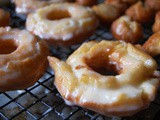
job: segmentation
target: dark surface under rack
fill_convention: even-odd
[[[24,90],[12,91],[8,92],[0,93],[0,120],[35,120],[39,119],[46,120],[81,120],[160,120],[160,89],[158,92],[156,99],[151,104],[148,109],[145,110],[133,116],[129,117],[106,117],[102,115],[96,113],[80,107],[74,106],[67,106],[64,102],[57,90],[54,86],[53,84],[54,78],[54,73],[49,69],[48,69],[43,77],[33,86],[29,88]],[[14,6],[15,5],[11,4],[7,6],[0,6],[4,9],[5,9],[11,13],[12,20],[11,21],[11,26],[15,28],[18,28],[23,29],[25,24],[25,18],[26,17],[15,14],[14,10]],[[51,49],[52,55],[64,60],[80,45],[76,45],[69,48],[53,48]],[[113,38],[110,32],[107,28],[105,28],[101,27],[97,29],[96,33],[87,40],[85,41],[92,40],[100,40],[105,39],[112,40]],[[151,30],[150,25],[144,27],[144,39],[139,43],[143,43],[152,33]],[[160,56],[155,57],[155,58],[159,65],[159,71],[160,69]]]

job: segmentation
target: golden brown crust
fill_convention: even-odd
[[[97,2],[97,0],[76,0],[76,3],[80,5],[87,6],[92,6],[96,4]]]
[[[157,12],[155,17],[155,21],[152,27],[152,31],[155,32],[156,32],[160,31],[160,11],[158,12]]]
[[[54,57],[48,57],[49,62],[51,67],[55,73],[55,84],[58,90],[67,103],[84,107],[91,110],[95,111],[104,115],[119,116],[129,116],[134,114],[147,107],[151,101],[153,101],[156,94],[158,88],[159,82],[158,78],[153,75],[157,67],[156,63],[152,57],[140,51],[132,45],[128,43],[117,41],[116,42],[110,41],[100,41],[102,42],[90,41],[92,42],[85,43],[72,54],[69,57],[65,62],[58,59]],[[118,74],[116,75],[104,75],[96,71],[99,67],[102,69],[109,66],[113,65]]]
[[[137,2],[138,1],[140,0],[121,0],[121,1],[130,5],[131,5]]]
[[[143,34],[141,25],[135,21],[132,20],[131,17],[127,16],[123,16],[119,18],[113,22],[111,27],[111,31],[113,35],[116,40],[121,40],[132,43],[137,43],[142,37],[143,39]]]
[[[131,17],[136,21],[140,23],[144,23],[142,24],[148,23],[152,21],[154,17],[154,11],[145,5],[142,1],[139,1],[126,10],[126,15],[130,16]]]
[[[118,8],[111,4],[105,4],[104,3],[97,5],[92,7],[92,8],[101,22],[101,23],[105,25],[109,25],[116,19],[120,16],[120,13]]]
[[[114,5],[114,6],[118,8],[120,13],[123,14],[124,14],[127,8],[131,5],[137,2],[139,0],[105,0],[105,3]]]
[[[47,57],[49,55],[49,51],[47,47],[44,43],[43,41],[39,40],[34,36],[29,33],[28,31],[8,28],[0,28],[0,40],[1,38],[0,45],[1,49],[0,58],[0,85],[0,92],[5,91],[11,90],[24,89],[32,85],[43,75],[45,71],[47,66],[48,66]],[[8,49],[8,47],[12,47],[14,49]],[[8,39],[8,36],[10,36],[10,39]]]
[[[121,0],[106,0],[105,3],[107,4],[111,4],[115,6],[117,8],[118,8],[119,11],[122,15],[125,11],[129,6],[129,5]]]
[[[3,26],[4,27],[9,25],[10,21],[10,13],[6,11],[5,11],[2,9],[0,9],[0,26],[2,27]]]
[[[158,33],[154,33],[143,45],[143,47],[148,54],[152,56],[155,56],[160,54],[160,32],[156,32]]]
[[[158,0],[145,0],[145,4],[150,8],[156,11],[159,11],[160,9],[160,1]]]

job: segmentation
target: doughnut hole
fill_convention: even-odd
[[[16,43],[15,44],[14,40],[8,39],[4,39],[6,40],[0,40],[0,54],[9,54],[15,51],[18,47]]]
[[[115,64],[112,64],[113,62],[109,60],[107,56],[108,56],[107,53],[103,52],[99,53],[96,54],[90,58],[87,58],[86,57],[85,62],[90,69],[102,75],[107,75],[107,76],[109,75],[114,76],[118,75],[120,70],[119,70]]]
[[[70,18],[71,17],[70,13],[66,10],[56,10],[49,12],[46,17],[47,19],[52,21],[53,20],[58,20],[66,18]],[[57,13],[58,13],[58,14],[57,15]]]

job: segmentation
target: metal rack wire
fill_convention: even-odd
[[[0,120],[40,120],[38,119],[45,120],[160,120],[160,89],[154,102],[152,102],[148,109],[145,110],[133,116],[120,118],[121,117],[107,117],[83,108],[75,106],[67,106],[61,97],[57,90],[53,84],[54,79],[54,75],[53,71],[49,68],[48,69],[43,77],[33,86],[24,90],[20,90],[1,93],[0,94]],[[3,6],[3,8],[11,12],[12,17],[11,26],[15,28],[17,27],[20,28],[24,28],[25,21],[24,16],[18,16],[14,11],[14,6],[15,5],[11,4],[8,6]],[[69,48],[52,48],[51,51],[53,55],[61,59],[65,59],[80,45],[76,45]],[[101,27],[97,29],[96,33],[87,40],[85,41],[92,40],[100,40],[105,39],[112,40],[113,38],[110,32],[107,28],[105,28]],[[141,41],[142,44],[152,33],[150,29],[150,26],[145,26],[144,29],[144,40]],[[160,69],[160,56],[156,56],[155,58],[157,61],[159,65],[159,71]]]

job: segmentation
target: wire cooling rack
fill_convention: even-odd
[[[50,68],[49,67],[45,74],[36,84],[31,87],[24,90],[20,90],[1,93],[0,94],[0,120],[40,120],[38,119],[45,120],[160,120],[160,89],[158,92],[156,99],[151,104],[148,109],[145,110],[133,116],[129,117],[107,117],[83,108],[75,106],[70,106],[66,105],[57,90],[53,84],[54,78],[54,74]],[[11,22],[11,26],[15,28],[19,27],[17,28],[23,29],[24,27],[25,22],[25,18],[26,17],[15,14],[14,9],[14,5],[10,3],[11,4],[4,6],[0,6],[4,9],[8,10],[11,14],[12,19]],[[79,45],[78,45],[67,48],[53,48],[51,49],[52,55],[53,55],[61,59],[66,59],[75,49],[79,47]],[[113,38],[110,32],[107,28],[105,28],[101,27],[97,29],[96,33],[87,40],[85,41],[92,40],[100,40],[105,39],[112,40]],[[142,43],[152,34],[151,30],[150,25],[144,27],[144,39],[139,43]],[[160,69],[160,56],[156,56],[155,58],[159,65],[159,71]]]

